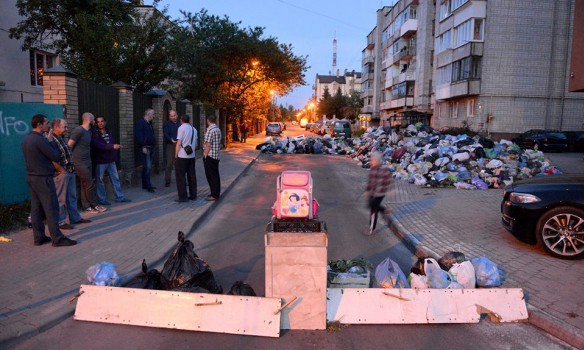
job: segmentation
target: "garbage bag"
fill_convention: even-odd
[[[86,271],[86,276],[90,284],[100,286],[118,286],[120,278],[118,274],[115,269],[115,265],[109,262],[102,262],[89,267]]]
[[[472,185],[476,186],[477,189],[482,190],[487,190],[488,188],[487,184],[483,181],[477,176],[473,176],[475,177],[472,177],[471,182]]]
[[[192,242],[184,239],[184,234],[182,231],[178,233],[178,240],[179,242],[165,263],[162,271],[163,281],[165,284],[165,289],[172,289],[180,286],[189,287],[201,287],[212,293],[221,294],[222,290],[221,286],[216,283],[212,272],[209,266],[205,261],[198,257],[194,250],[194,246]]]
[[[411,288],[418,289],[428,289],[428,280],[427,276],[415,274],[416,273],[410,273],[410,274],[408,278]]]
[[[476,280],[476,284],[481,287],[499,287],[502,283],[502,279],[497,265],[487,258],[483,256],[483,257],[470,259],[475,270]]]
[[[463,253],[455,251],[450,251],[452,252],[445,253],[438,261],[438,262],[441,267],[442,268],[447,271],[456,263],[461,263],[465,261],[466,259],[465,255]]]
[[[254,296],[256,296],[256,294],[252,287],[248,284],[244,283],[241,281],[236,281],[231,288],[227,294],[230,295]]]
[[[428,278],[428,286],[431,288],[437,288],[444,289],[450,286],[453,281],[452,276],[446,271],[442,270],[438,264],[435,259],[427,258],[425,264],[424,269],[425,273]]]
[[[383,288],[410,288],[408,281],[399,266],[392,260],[388,257],[381,262],[376,268],[375,273],[376,286]]]
[[[462,162],[467,160],[471,157],[470,156],[468,152],[460,152],[462,153],[458,153],[452,156],[452,160]]]
[[[470,261],[464,261],[461,263],[454,263],[448,272],[451,274],[455,282],[459,283],[463,288],[468,289],[476,287],[476,282],[475,269]]]
[[[142,272],[137,275],[123,286],[129,288],[135,288],[157,290],[164,290],[161,273],[155,269],[148,271],[147,265],[145,259],[144,259],[142,263]]]

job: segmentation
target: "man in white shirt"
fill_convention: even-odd
[[[198,137],[196,129],[189,124],[190,118],[187,114],[180,117],[181,125],[178,130],[175,151],[175,172],[178,198],[177,202],[181,203],[190,200],[195,200],[197,195],[197,187],[195,165],[195,153]],[[188,182],[188,193],[187,190],[187,180]]]

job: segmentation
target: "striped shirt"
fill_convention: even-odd
[[[57,135],[53,135],[53,143],[57,145],[60,153],[60,158],[59,163],[66,171],[71,173],[75,171],[73,161],[73,157],[70,149],[67,144],[62,138]]]
[[[207,130],[205,137],[204,142],[210,144],[210,148],[208,156],[215,159],[219,160],[219,155],[221,140],[221,132],[219,128],[215,124],[211,124],[211,126]]]
[[[380,197],[384,196],[388,190],[391,183],[392,179],[389,169],[385,167],[381,166],[372,167],[370,171],[368,182],[366,190],[370,193],[370,196],[375,197]]]

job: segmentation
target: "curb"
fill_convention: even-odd
[[[551,315],[538,308],[526,303],[528,310],[528,323],[561,340],[578,349],[584,349],[584,331],[581,330]],[[423,245],[415,236],[405,229],[401,223],[400,223],[393,214],[390,217],[390,223],[389,227],[394,234],[403,241],[404,245],[413,253],[418,257],[432,257],[436,259],[441,258],[433,250]]]
[[[5,339],[4,341],[0,341],[0,348],[7,348],[16,346],[24,341],[52,328],[75,314],[75,307],[69,303],[64,307],[60,308],[51,314],[44,323],[38,326],[24,331],[16,337]],[[203,222],[214,208],[219,205],[220,199],[207,207],[193,223],[186,233],[185,238],[190,238],[194,233],[194,228]],[[260,156],[262,152],[258,152],[256,156],[234,179],[223,191],[221,198],[228,193],[245,173],[247,172]],[[149,263],[150,266],[156,266],[163,262],[167,258],[174,248],[172,248],[165,254],[163,254],[160,258]],[[132,278],[128,276],[126,279],[121,279],[120,282],[122,285]],[[75,291],[73,291],[68,294],[73,295]]]

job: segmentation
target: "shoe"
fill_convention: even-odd
[[[34,244],[35,246],[39,246],[44,244],[47,243],[51,242],[51,238],[46,236],[44,236],[41,241],[35,241]]]
[[[366,236],[372,236],[376,235],[376,230],[372,229],[367,229],[362,233]]]
[[[77,241],[70,239],[66,237],[62,237],[58,242],[53,242],[52,245],[53,247],[68,246],[72,246],[77,244]]]
[[[216,201],[217,199],[217,198],[211,195],[210,195],[206,197],[206,200],[209,201]]]
[[[107,201],[102,201],[104,202],[99,202],[100,205],[105,205],[110,206],[111,204],[111,203]]]
[[[154,187],[146,189],[148,192],[153,193],[155,192],[155,188]]]
[[[92,207],[90,207],[86,209],[85,212],[91,214],[98,214],[99,212],[98,210]]]
[[[190,201],[187,199],[177,199],[175,200],[174,201],[174,202],[183,203]]]
[[[60,225],[59,228],[63,230],[69,230],[74,229],[74,226],[65,223],[65,224]]]
[[[171,183],[170,182],[166,182],[165,185],[165,187],[170,187]]]
[[[126,198],[123,198],[119,200],[114,200],[119,203],[124,203],[131,202],[131,200]]]
[[[83,219],[83,218],[73,223],[74,224],[80,224],[89,223],[92,221],[88,219]]]
[[[100,213],[107,211],[107,208],[103,207],[99,205],[97,205],[93,208],[96,210]]]
[[[197,199],[197,197],[196,196],[192,196],[188,198],[189,200],[193,201]]]

